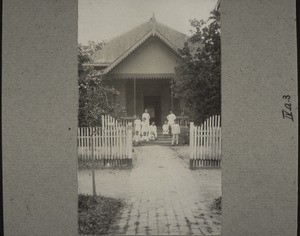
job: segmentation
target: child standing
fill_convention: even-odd
[[[179,127],[178,123],[176,119],[175,122],[172,126],[172,146],[174,146],[176,144],[178,147],[178,142],[180,130],[180,125]]]
[[[165,140],[166,138],[169,134],[169,124],[168,126],[167,121],[165,121],[165,122],[162,128],[163,128],[163,134]]]

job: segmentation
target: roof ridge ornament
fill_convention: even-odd
[[[152,22],[156,22],[155,14],[154,11],[151,19],[154,21]]]
[[[156,20],[154,12],[153,13],[153,14],[151,18],[150,17],[150,21],[152,22],[152,35],[155,35],[156,27]]]

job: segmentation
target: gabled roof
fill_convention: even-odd
[[[123,60],[151,36],[157,36],[172,49],[176,52],[183,47],[187,39],[187,36],[167,26],[156,21],[154,14],[150,19],[150,20],[138,26],[124,34],[117,37],[107,43],[102,49],[95,53],[95,55],[93,59],[94,63],[92,64],[110,64],[104,71],[106,74]]]

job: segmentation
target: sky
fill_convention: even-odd
[[[81,43],[86,44],[89,40],[97,42],[107,41],[126,32],[150,19],[154,12],[156,20],[176,30],[185,34],[190,35],[189,31],[191,28],[189,20],[195,18],[199,20],[202,19],[206,20],[209,16],[210,11],[215,7],[217,0],[79,0],[78,11],[79,15],[78,22],[78,42]]]

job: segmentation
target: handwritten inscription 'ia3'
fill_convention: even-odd
[[[282,113],[283,119],[287,119],[286,118],[291,120],[294,121],[292,111],[292,105],[290,101],[291,97],[288,95],[283,95],[282,98],[286,100],[285,105],[284,103],[285,109],[282,109]]]

